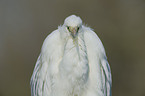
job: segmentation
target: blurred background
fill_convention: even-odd
[[[66,17],[72,14],[75,14],[79,16],[83,19],[84,23],[93,28],[103,42],[108,58],[111,67],[112,73],[113,83],[112,92],[113,96],[145,96],[145,0],[0,0],[0,96],[30,96],[30,86],[29,84],[32,73],[44,39],[54,30],[57,29],[57,26],[61,25]]]

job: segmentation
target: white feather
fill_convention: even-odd
[[[36,63],[33,74],[31,78],[31,95],[34,96],[111,96],[111,84],[112,84],[110,67],[107,60],[104,48],[100,40],[96,34],[97,33],[93,32],[90,28],[83,26],[80,17],[73,15],[66,18],[64,24],[50,34],[44,41],[40,55]],[[77,27],[75,26],[80,27],[78,33],[75,38],[73,38],[67,29],[66,26]]]

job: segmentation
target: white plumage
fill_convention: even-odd
[[[111,96],[111,87],[112,83],[110,67],[108,63],[104,48],[100,40],[96,34],[96,33],[92,31],[89,27],[84,26],[80,17],[73,15],[71,15],[65,19],[64,24],[50,34],[45,40],[42,47],[41,51],[40,56],[39,56],[34,69],[30,84],[31,84],[31,96]]]

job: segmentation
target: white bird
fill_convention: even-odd
[[[68,16],[65,20],[63,25],[58,27],[58,29],[52,32],[45,40],[42,47],[41,51],[40,56],[39,56],[34,69],[30,84],[31,84],[31,96],[111,96],[111,89],[112,83],[110,67],[108,63],[104,48],[99,38],[96,34],[92,29],[83,25],[82,22],[81,18],[75,15]]]

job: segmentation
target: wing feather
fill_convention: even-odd
[[[42,64],[40,60],[40,56],[39,56],[36,63],[33,73],[33,75],[32,75],[30,83],[31,87],[31,95],[33,96],[37,96],[38,92],[38,90],[37,90],[39,87],[39,83],[41,83],[39,79],[40,76],[39,71],[40,73],[40,69],[42,65]]]
[[[102,73],[104,73],[102,75],[104,82],[103,81],[104,85],[104,90],[106,94],[106,96],[111,96],[112,95],[111,92],[112,83],[111,72],[109,64],[107,60],[108,59],[103,58],[105,59],[101,60]]]
[[[51,92],[51,76],[49,75],[54,75],[52,74],[57,73],[57,67],[56,69],[58,63],[58,59],[60,56],[59,51],[60,53],[60,48],[59,48],[55,46],[59,46],[59,30],[58,32],[57,30],[53,32],[49,35],[48,36],[45,40],[42,47],[41,52],[41,53],[38,58],[32,75],[30,83],[31,87],[31,96],[49,96]],[[55,70],[50,70],[53,69]]]
[[[93,32],[90,28],[84,27],[85,32],[84,35],[87,48],[90,69],[92,70],[96,70],[97,71],[92,71],[92,73],[91,72],[90,70],[90,74],[93,74],[92,77],[93,78],[95,78],[94,75],[95,74],[99,76],[101,73],[101,76],[99,77],[96,76],[96,78],[98,82],[94,82],[97,83],[102,84],[100,85],[95,84],[97,85],[95,86],[100,86],[99,88],[103,89],[102,90],[102,94],[103,92],[104,96],[111,96],[111,89],[112,83],[111,72],[109,64],[107,60],[107,59],[106,55],[105,50],[101,41],[95,32]],[[96,67],[100,67],[101,68],[96,68]],[[100,79],[101,78],[103,79]],[[104,86],[101,86],[102,85]]]

